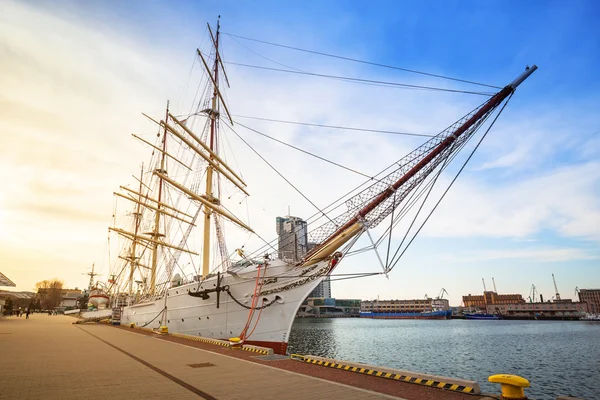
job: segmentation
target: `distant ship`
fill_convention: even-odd
[[[589,321],[600,322],[600,314],[586,314],[585,316],[580,318],[579,320],[582,321]]]
[[[386,319],[450,319],[452,314],[452,310],[433,310],[435,311],[413,312],[360,312],[360,317],[363,318]]]
[[[462,315],[466,318],[464,319],[479,320],[498,320],[503,318],[500,315],[496,314],[482,313],[468,313]]]

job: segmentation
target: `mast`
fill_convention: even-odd
[[[92,271],[86,274],[90,276],[90,279],[88,289],[90,289],[91,290],[94,284],[93,281],[94,277],[98,275],[99,274],[94,273],[94,268],[95,264],[93,262],[92,267]]]
[[[153,231],[151,234],[153,239],[151,265],[150,294],[154,294],[156,283],[156,274],[158,255],[159,238],[161,235],[159,230],[163,184],[163,180],[160,175],[156,174],[159,179],[158,193],[155,217],[155,222]],[[165,125],[163,136],[163,146],[161,158],[160,169],[157,171],[162,174],[166,174],[165,166],[166,148],[167,129]],[[169,115],[169,102],[167,102],[165,121],[168,121]]]
[[[215,49],[216,53],[213,71],[213,94],[211,104],[211,108],[210,117],[211,121],[210,126],[210,149],[214,154],[216,146],[216,134],[218,113],[217,106],[217,98],[219,95],[218,87],[219,57],[218,49],[220,33],[220,16],[219,16],[216,33],[215,44]],[[204,229],[203,252],[202,275],[205,278],[210,272],[210,244],[211,222],[211,216],[212,212],[210,208],[205,207]],[[219,200],[213,197],[213,168],[210,164],[207,166],[206,183],[206,190],[205,195],[207,200],[215,204],[219,204]],[[211,154],[211,159],[214,163],[214,158]]]
[[[129,259],[130,265],[129,284],[128,293],[131,297],[133,290],[133,282],[135,270],[137,263],[136,248],[137,240],[133,240]],[[141,219],[141,214],[140,209],[141,205],[143,172],[143,164],[140,175],[139,196],[139,201],[140,201],[137,205],[136,210],[134,214],[135,222],[135,227],[134,234],[137,235],[139,234],[139,230]]]
[[[529,67],[513,81],[493,96],[467,120],[450,135],[444,139],[408,171],[395,182],[376,196],[357,212],[357,214],[327,237],[321,244],[317,246],[306,255],[303,265],[308,266],[326,258],[332,254],[345,243],[364,230],[363,221],[368,214],[394,195],[396,191],[422,170],[439,155],[453,145],[459,137],[466,132],[497,107],[509,96],[514,93],[517,87],[536,70],[538,66]]]

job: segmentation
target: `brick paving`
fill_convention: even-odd
[[[74,318],[33,313],[29,319],[13,317],[0,319],[0,399],[42,399],[46,400],[61,399],[165,399],[198,399],[203,397],[168,378],[165,374],[176,377],[185,384],[207,394],[205,398],[228,399],[304,399],[316,398],[341,399],[397,399],[401,398],[336,383],[235,357],[181,344],[155,337],[102,325],[73,325]],[[188,364],[210,363],[214,365],[192,369]],[[230,350],[233,354],[241,350]]]

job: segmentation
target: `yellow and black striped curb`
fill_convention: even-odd
[[[293,354],[289,357],[294,360],[301,361],[317,365],[353,372],[380,377],[383,378],[417,384],[430,387],[470,394],[477,394],[475,388],[456,384],[449,383],[423,378],[412,377],[407,375],[393,373],[391,372],[379,371],[362,367],[337,363],[332,361],[328,361],[310,358],[302,355]]]
[[[220,340],[191,335],[175,333],[172,333],[171,336],[177,337],[190,340],[204,342],[204,343],[213,344],[219,345],[225,347],[232,347],[228,341]],[[249,346],[243,345],[240,349],[247,351],[254,352],[267,355],[274,354],[272,349],[256,347],[257,346]]]
[[[246,345],[242,346],[242,349],[246,351],[258,353],[266,355],[271,355],[274,353],[273,349],[267,348],[263,348],[252,346],[244,346]]]
[[[184,334],[177,333],[173,333],[169,335],[176,337],[190,340],[202,342],[212,344],[221,345],[219,346],[229,347],[229,342],[224,341],[216,339],[212,339],[203,337]]]

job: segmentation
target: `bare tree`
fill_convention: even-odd
[[[36,283],[37,295],[44,309],[52,309],[56,307],[61,303],[62,299],[62,291],[64,282],[59,280],[55,278],[51,280],[44,280],[40,282]]]

